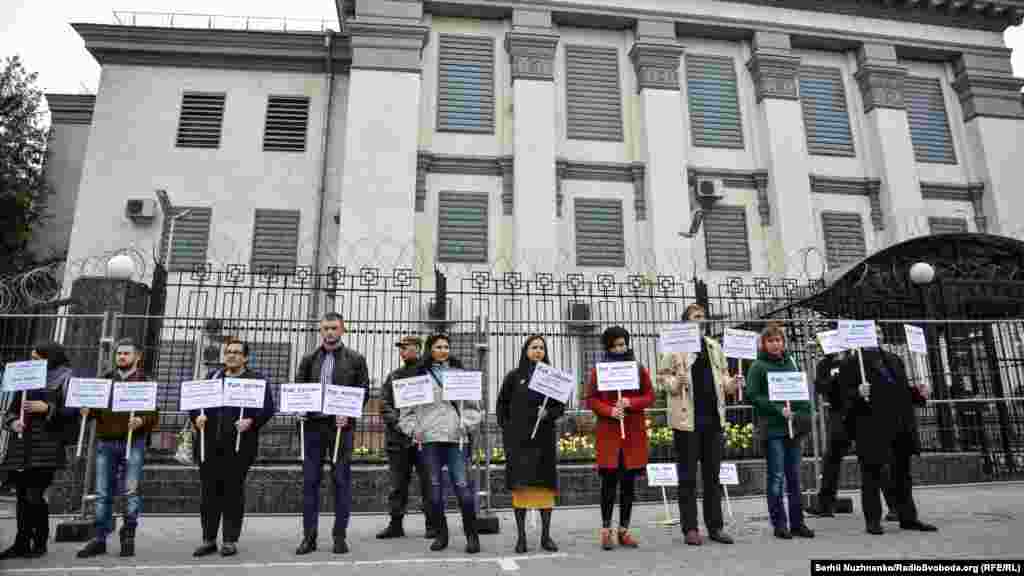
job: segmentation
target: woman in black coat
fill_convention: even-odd
[[[45,388],[24,393],[25,407],[24,426],[20,420],[23,393],[16,394],[3,419],[3,427],[7,437],[7,449],[0,466],[0,470],[8,471],[16,489],[16,505],[17,531],[14,544],[0,554],[0,560],[21,557],[38,557],[46,554],[49,534],[49,519],[48,504],[44,497],[46,489],[52,484],[56,471],[66,466],[65,449],[70,430],[76,432],[75,419],[78,410],[64,407],[64,400],[72,373],[64,347],[56,342],[45,342],[35,346],[31,355],[32,360],[47,360],[47,382]]]
[[[523,346],[518,368],[506,374],[497,402],[498,425],[502,428],[506,462],[506,484],[512,493],[518,533],[515,551],[519,553],[526,553],[525,518],[527,509],[540,509],[542,521],[541,548],[552,552],[558,549],[550,535],[551,514],[557,492],[557,433],[554,422],[565,413],[565,405],[550,397],[544,409],[544,395],[529,389],[529,383],[538,362],[549,364],[545,339],[538,334],[528,338]],[[531,438],[537,419],[541,419],[535,437]]]

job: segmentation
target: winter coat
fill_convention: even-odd
[[[393,381],[416,376],[416,362],[412,361],[390,373],[382,386],[382,397],[381,414],[386,426],[386,443],[388,451],[399,451],[410,448],[412,444],[412,438],[401,431],[398,425],[400,416],[399,411],[394,404],[394,390]]]
[[[694,403],[694,384],[690,373],[693,361],[692,354],[685,352],[668,352],[659,354],[656,372],[656,379],[659,389],[667,392],[667,401],[670,426],[675,430],[692,432],[695,426]],[[734,382],[728,371],[727,361],[720,345],[712,339],[705,337],[704,342],[710,364],[715,386],[718,412],[722,429],[726,426],[725,400],[727,393],[733,393]],[[687,386],[683,385],[680,376],[684,373],[691,380]]]
[[[546,401],[546,415],[537,426],[536,436],[531,438],[538,414],[538,409],[543,405],[545,396],[528,388],[533,372],[532,368],[511,370],[505,377],[498,397],[496,407],[498,424],[501,429],[506,460],[506,487],[510,490],[525,487],[542,487],[557,490],[558,437],[555,422],[565,413],[565,405],[551,397]]]
[[[247,367],[242,373],[234,378],[266,380],[263,409],[248,409],[243,412],[242,408],[225,406],[205,409],[205,411],[193,410],[188,413],[194,427],[197,418],[204,412],[207,418],[205,429],[206,451],[207,462],[213,457],[234,455],[237,432],[235,423],[243,417],[252,419],[252,426],[242,434],[238,455],[244,461],[251,465],[258,455],[258,432],[274,415],[276,411],[270,381],[258,372]],[[201,435],[196,431],[193,446],[195,462],[200,463]],[[221,368],[210,372],[205,379],[220,379],[226,377]]]
[[[459,402],[443,400],[443,371],[462,369],[462,364],[455,358],[450,358],[447,367],[429,366],[421,363],[416,370],[416,376],[428,375],[432,378],[434,402],[400,410],[399,428],[405,434],[413,438],[422,433],[424,444],[437,443],[457,443],[461,440],[471,442],[472,431],[480,424],[482,416],[478,402],[470,401]]]
[[[333,353],[335,358],[333,385],[352,387],[361,387],[367,390],[364,396],[364,409],[369,399],[370,387],[367,363],[364,356],[348,347],[341,345],[331,352],[327,352],[322,346],[301,359],[296,376],[296,382],[317,383],[321,381],[320,375],[324,354]],[[337,428],[335,416],[321,413],[306,413],[305,432],[319,432],[322,436],[327,435],[333,440]],[[343,429],[350,430],[354,427],[355,420],[350,417]]]
[[[789,423],[782,413],[786,402],[771,401],[769,394],[768,372],[789,372],[800,371],[792,356],[785,352],[781,358],[776,358],[762,351],[758,353],[758,358],[749,368],[746,378],[745,396],[753,406],[758,420],[757,427],[762,438],[780,438],[789,436]],[[811,410],[809,401],[790,401],[791,411],[795,414],[810,418]]]
[[[126,440],[129,430],[130,412],[114,412],[109,409],[89,409],[89,419],[96,421],[96,436],[98,440]],[[148,439],[148,435],[155,429],[159,422],[159,412],[154,410],[149,412],[136,412],[135,416],[142,419],[143,425],[133,432],[133,440],[140,438]],[[103,377],[116,382],[143,382],[148,381],[145,374],[140,367],[123,379],[117,370],[110,371]]]
[[[644,411],[653,404],[655,398],[649,370],[639,364],[640,389],[636,390],[622,391],[622,398],[629,398],[632,404],[627,410],[624,421],[625,439],[621,438],[620,421],[611,416],[618,397],[618,392],[600,392],[597,387],[597,368],[592,369],[585,394],[588,405],[597,417],[595,430],[596,440],[596,464],[599,469],[617,469],[619,460],[618,453],[622,450],[624,467],[628,470],[643,469],[648,462],[648,438]]]
[[[64,405],[68,384],[73,372],[70,367],[61,366],[48,370],[46,388],[42,389],[16,393],[3,419],[4,434],[0,435],[0,449],[5,442],[7,450],[0,450],[3,454],[0,471],[39,469],[63,469],[66,465],[66,446],[77,435],[78,410]],[[26,428],[21,439],[13,430],[13,424],[19,420],[23,397],[30,401],[45,401],[48,405],[48,412],[44,414],[25,413]]]

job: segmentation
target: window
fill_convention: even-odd
[[[966,219],[953,217],[930,217],[928,221],[931,234],[960,233],[964,233],[968,232],[968,227]]]
[[[167,235],[162,242],[163,250],[166,250],[166,242],[173,236],[168,265],[168,271],[189,271],[206,264],[212,213],[212,209],[208,207],[173,207],[172,214],[176,216],[188,210],[186,215],[177,218],[168,226]]]
[[[299,235],[300,214],[299,210],[285,210],[255,209],[251,259],[251,270],[256,271],[263,269],[276,267],[280,269],[294,268],[297,264],[298,239]]]
[[[484,193],[446,192],[442,191],[439,196],[438,253],[437,258],[439,262],[468,263],[488,263],[488,196]]]
[[[219,148],[226,94],[196,93],[183,94],[177,131],[176,144],[177,148],[205,148],[214,149]]]
[[[708,269],[718,271],[748,271],[752,270],[745,209],[740,206],[716,205],[706,213],[704,219],[704,230]]]
[[[861,215],[855,212],[823,212],[821,216],[828,264],[830,268],[835,269],[860,260],[866,256],[866,246],[865,235]]]
[[[808,152],[813,155],[834,156],[851,156],[855,155],[841,71],[837,68],[801,67],[799,75],[800,96],[806,133]]]
[[[494,74],[494,40],[490,37],[441,34],[439,44],[437,131],[487,133],[494,133],[495,115]]]
[[[566,50],[566,88],[567,138],[575,140],[623,141],[623,133],[618,55],[617,48],[567,45]]]
[[[309,111],[310,98],[305,96],[269,96],[267,105],[263,141],[263,151],[303,152],[305,150]]]
[[[689,109],[693,147],[731,148],[744,148],[740,108],[738,101],[737,80],[733,58],[702,55],[685,55]]]
[[[576,248],[576,262],[578,266],[625,267],[625,243],[622,200],[577,198],[574,200]]]
[[[905,101],[915,157],[918,163],[957,164],[953,145],[941,85],[939,79],[908,76],[905,81]]]

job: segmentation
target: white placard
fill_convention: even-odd
[[[155,411],[158,387],[158,382],[113,382],[113,392],[112,411],[117,412],[134,412]]]
[[[363,414],[363,405],[366,389],[361,387],[338,386],[328,384],[324,391],[324,397],[322,410],[324,414],[354,418],[361,418]]]
[[[640,389],[639,378],[638,365],[637,361],[629,361],[627,362],[610,362],[597,364],[597,386],[599,391],[615,391],[636,390]]]
[[[700,324],[687,322],[688,323],[675,324],[661,332],[658,343],[660,351],[665,353],[682,352],[699,353],[701,350],[701,337]]]
[[[735,463],[731,462],[722,462],[720,466],[720,471],[719,478],[720,484],[728,486],[739,485],[739,480],[737,467]]]
[[[47,360],[31,360],[27,361],[6,363],[3,378],[3,392],[9,392],[36,390],[45,388],[47,376]]]
[[[528,388],[565,404],[567,403],[575,386],[575,377],[571,374],[551,367],[543,363],[538,363],[530,380]]]
[[[910,352],[920,354],[927,354],[927,345],[924,332],[922,328],[914,325],[904,324],[907,342]]]
[[[802,372],[768,372],[767,376],[769,387],[769,401],[805,401],[809,400],[809,392],[806,374]]]
[[[399,409],[405,409],[420,405],[433,403],[434,399],[433,384],[432,378],[428,375],[409,378],[393,380],[393,387],[395,403],[395,407]]]
[[[78,408],[105,409],[109,407],[110,402],[112,379],[97,379],[71,378],[69,384],[65,405],[69,407]]]
[[[460,370],[447,370],[443,372],[443,383],[444,399],[451,401],[480,401],[482,398],[482,374],[480,371]]]
[[[291,383],[280,385],[280,413],[292,413],[321,412],[323,404],[323,387],[321,383]]]
[[[838,353],[848,349],[844,340],[838,330],[828,330],[816,334],[816,337],[822,349],[824,354],[828,355]]]
[[[224,395],[223,406],[236,407],[247,409],[262,409],[265,396],[266,381],[257,379],[224,378]]]
[[[646,464],[647,480],[648,486],[678,486],[677,464],[655,463]]]
[[[848,349],[857,348],[878,348],[878,336],[876,330],[875,320],[841,320],[838,324],[838,330],[843,341],[846,345]]]
[[[199,410],[223,406],[223,388],[221,379],[207,379],[209,380],[183,381],[180,387],[180,410],[184,411]]]
[[[726,358],[749,359],[757,359],[757,354],[759,333],[737,329],[725,328],[723,348]]]

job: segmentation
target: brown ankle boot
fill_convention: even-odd
[[[639,544],[630,534],[627,528],[618,528],[618,539],[620,546],[631,548],[637,548]]]
[[[610,528],[602,528],[600,532],[600,540],[602,549],[607,550],[612,550],[614,546],[612,531]]]

